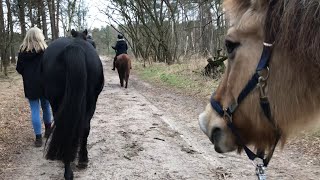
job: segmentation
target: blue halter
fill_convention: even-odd
[[[271,111],[270,104],[268,98],[265,94],[264,90],[269,73],[269,62],[271,58],[272,48],[272,44],[264,43],[263,47],[263,51],[255,73],[253,75],[239,95],[236,102],[235,102],[228,107],[224,109],[220,103],[213,98],[214,94],[212,96],[210,102],[213,109],[222,117],[226,120],[227,125],[230,129],[237,139],[239,143],[244,149],[249,159],[253,161],[257,158],[263,159],[263,166],[266,168],[273,154],[273,152],[279,140],[281,135],[280,131],[277,127],[271,115]],[[276,136],[276,141],[274,145],[269,153],[265,159],[264,157],[264,151],[260,152],[256,154],[251,151],[244,143],[240,135],[239,134],[237,129],[232,121],[232,116],[233,114],[241,103],[257,86],[260,90],[260,105],[265,115],[269,121],[273,126],[275,130]],[[267,77],[262,76],[262,71],[267,71]]]

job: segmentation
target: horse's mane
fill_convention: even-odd
[[[265,24],[265,31],[266,39],[270,38],[275,40],[276,49],[277,47],[285,51],[291,56],[296,57],[301,60],[308,59],[309,62],[313,62],[313,64],[320,66],[320,0],[272,0],[275,2],[274,6],[270,8],[267,14]]]

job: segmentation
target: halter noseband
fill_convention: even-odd
[[[246,153],[250,160],[255,161],[260,159],[260,163],[257,163],[257,175],[265,176],[264,169],[268,164],[272,156],[276,146],[280,138],[281,134],[275,123],[271,114],[271,110],[269,101],[266,95],[265,90],[266,85],[269,74],[269,62],[271,57],[272,49],[272,44],[267,43],[263,43],[263,51],[255,73],[253,75],[239,95],[236,101],[227,107],[228,108],[223,108],[220,103],[213,98],[214,94],[212,96],[210,102],[213,109],[222,117],[226,120],[227,125],[230,129],[237,139],[239,143],[244,149]],[[274,132],[276,135],[276,140],[268,155],[264,159],[264,150],[260,150],[257,154],[253,153],[244,143],[235,126],[232,120],[232,117],[234,113],[243,100],[248,96],[250,92],[254,90],[255,88],[259,88],[260,94],[260,106],[268,120],[274,128]],[[264,70],[266,73],[266,75],[263,75]]]

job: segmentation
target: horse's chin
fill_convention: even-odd
[[[220,154],[232,152],[238,150],[238,147],[236,146],[222,146],[218,144],[216,144],[215,143],[214,148],[217,153],[222,153]]]
[[[214,148],[217,153],[225,153],[232,152],[238,149],[238,146],[236,144],[232,143],[230,143],[230,141],[227,142],[221,139],[215,139],[211,137],[212,138],[209,138],[212,143],[214,146]]]

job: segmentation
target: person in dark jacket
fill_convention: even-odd
[[[121,54],[127,54],[128,47],[126,42],[123,37],[123,35],[119,34],[118,37],[118,39],[115,46],[112,46],[112,47],[116,52],[116,56],[114,57],[113,66],[112,70],[115,70],[115,61],[117,60],[117,56]]]
[[[96,45],[94,40],[93,40],[91,35],[87,35],[87,41],[91,44],[92,44],[95,49],[96,49]]]
[[[43,91],[41,85],[41,62],[43,54],[47,46],[46,42],[44,40],[44,36],[39,28],[35,27],[29,29],[20,47],[16,69],[18,73],[22,75],[25,96],[28,100],[30,105],[31,111],[31,115],[32,123],[34,131],[36,137],[35,144],[36,147],[42,147],[42,140],[40,112],[40,104],[43,112],[43,119],[45,127],[45,136],[47,139],[51,132],[51,110],[49,102],[45,99],[43,95]]]

